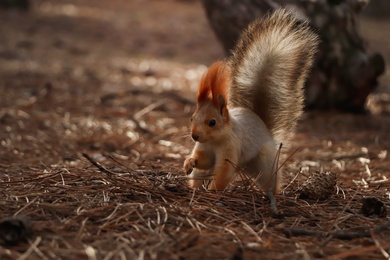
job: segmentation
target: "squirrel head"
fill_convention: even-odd
[[[201,143],[211,140],[216,141],[221,140],[225,135],[229,133],[229,113],[227,107],[227,97],[231,81],[231,72],[229,67],[222,61],[218,61],[213,64],[203,76],[200,82],[197,97],[197,107],[191,119],[192,123],[191,132],[193,139]]]

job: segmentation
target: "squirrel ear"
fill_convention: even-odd
[[[220,114],[224,117],[227,116],[227,110],[226,103],[225,99],[223,95],[219,94],[218,97],[218,102]]]

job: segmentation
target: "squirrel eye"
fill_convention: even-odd
[[[212,127],[216,125],[216,120],[214,119],[212,119],[210,120],[208,125],[211,127]]]

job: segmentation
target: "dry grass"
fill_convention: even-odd
[[[386,238],[390,233],[388,220],[376,216],[366,217],[360,214],[361,198],[371,193],[367,190],[343,187],[343,191],[333,195],[328,201],[308,203],[295,197],[294,189],[298,183],[293,183],[283,196],[278,196],[278,207],[285,214],[283,219],[272,218],[268,203],[262,193],[240,183],[225,192],[209,192],[205,190],[190,190],[177,170],[159,164],[148,170],[131,170],[112,160],[111,169],[94,167],[85,157],[79,156],[74,166],[38,167],[41,169],[27,169],[20,173],[15,172],[2,175],[0,186],[5,197],[2,201],[2,216],[28,216],[31,220],[33,233],[26,242],[10,247],[1,247],[2,258],[62,258],[115,259],[123,257],[130,259],[171,259],[186,258],[241,259],[264,255],[276,259],[322,257],[337,259],[348,256],[359,256],[363,252],[365,258],[382,259],[390,245]],[[350,251],[356,247],[361,249]]]

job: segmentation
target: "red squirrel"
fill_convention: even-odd
[[[277,165],[278,149],[281,143],[286,144],[292,136],[298,120],[302,113],[304,104],[304,84],[312,65],[318,45],[318,35],[311,30],[307,22],[300,21],[285,9],[279,9],[274,12],[254,22],[244,31],[230,57],[222,61],[215,62],[202,77],[197,94],[197,107],[191,119],[191,131],[192,139],[196,142],[191,155],[184,161],[184,168],[188,175],[190,187],[197,188],[202,186],[205,175],[211,176],[211,181],[208,186],[208,190],[224,190],[236,176],[236,171],[241,170],[254,180],[256,184],[268,194],[278,192],[280,185],[280,175]]]

